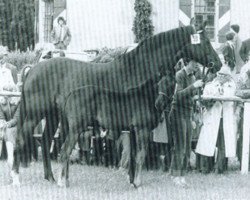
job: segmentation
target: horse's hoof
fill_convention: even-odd
[[[67,187],[65,188],[69,188],[70,184],[69,185],[69,180],[66,180],[65,186]]]
[[[19,180],[17,180],[13,179],[13,181],[11,185],[15,187],[20,187],[20,185],[21,185]]]
[[[139,180],[135,180],[133,183],[135,188],[137,188],[141,186],[141,181]]]
[[[58,187],[62,188],[66,187],[64,186],[66,185],[61,182],[57,182]]]
[[[70,185],[68,180],[61,180],[57,182],[57,185],[61,188],[68,188],[69,186]]]
[[[49,176],[44,178],[51,183],[55,183],[56,182],[53,176]]]

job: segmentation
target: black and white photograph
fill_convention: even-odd
[[[250,0],[0,0],[0,200],[250,200],[250,195],[250,40]]]

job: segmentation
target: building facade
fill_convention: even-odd
[[[120,46],[126,46],[134,42],[134,36],[132,30],[133,20],[135,15],[134,8],[134,0],[45,0],[36,0],[36,31],[37,35],[36,40],[37,43],[43,43],[50,42],[50,33],[59,16],[65,17],[72,34],[72,40],[68,50],[81,51],[88,49],[92,49],[101,48],[106,46],[112,48]],[[189,24],[192,17],[195,17],[197,25],[201,24],[205,19],[208,22],[207,29],[210,39],[216,46],[225,41],[225,33],[230,30],[230,25],[235,23],[239,24],[241,28],[240,35],[242,39],[250,38],[250,25],[247,23],[250,19],[250,4],[249,0],[150,0],[153,8],[152,16],[153,24],[155,28],[155,34],[164,31],[181,26]]]

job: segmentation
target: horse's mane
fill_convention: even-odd
[[[155,35],[145,39],[140,42],[136,48],[132,50],[127,53],[123,54],[118,57],[118,59],[125,59],[133,57],[142,56],[138,54],[147,53],[150,51],[155,51],[163,46],[163,45],[168,44],[170,45],[174,41],[173,39],[177,38],[182,39],[180,38],[184,39],[183,37],[187,37],[185,39],[190,40],[190,34],[193,34],[195,31],[193,27],[194,26],[184,26],[186,27],[181,27],[173,29],[170,30],[165,32],[159,33]]]
[[[109,68],[107,73],[110,77],[114,83],[122,81],[123,87],[128,89],[136,87],[143,84],[150,79],[157,79],[160,69],[164,68],[173,74],[175,73],[174,66],[176,63],[176,53],[184,46],[190,42],[190,35],[196,32],[192,26],[186,26],[167,31],[148,38],[139,43],[137,47],[131,51],[116,58],[113,62],[113,67]]]

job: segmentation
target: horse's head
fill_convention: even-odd
[[[155,102],[155,106],[157,110],[161,113],[164,110],[166,110],[168,105],[171,105],[172,98],[174,91],[175,85],[175,81],[173,76],[169,76],[167,75],[162,78],[158,84],[158,95]]]
[[[191,35],[191,43],[190,43],[183,47],[183,49],[177,53],[176,57],[178,61],[181,58],[186,58],[194,60],[199,63],[206,67],[210,68],[210,72],[215,73],[220,70],[220,69],[222,65],[221,61],[218,55],[212,46],[210,41],[205,30],[206,23],[204,23],[200,30],[199,30],[195,33],[197,34]]]

